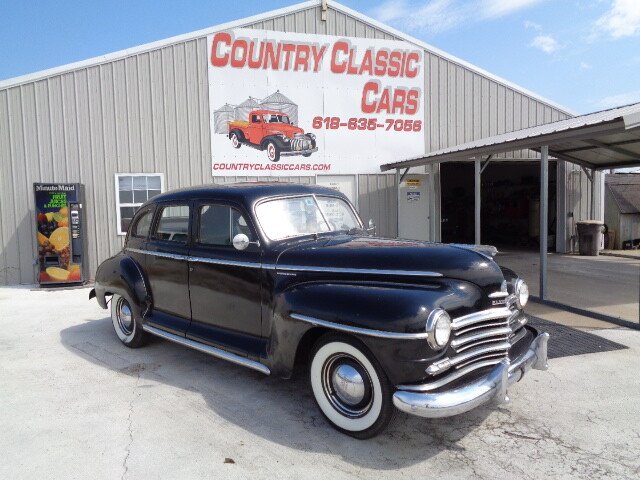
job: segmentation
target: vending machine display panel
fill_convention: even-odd
[[[36,236],[38,247],[38,281],[40,285],[80,283],[84,282],[83,267],[83,257],[82,194],[82,184],[50,184],[34,183]]]

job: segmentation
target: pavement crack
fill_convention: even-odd
[[[137,370],[136,382],[133,388],[131,399],[128,407],[127,428],[129,439],[127,444],[125,447],[125,456],[122,463],[123,471],[121,478],[121,480],[125,480],[129,469],[128,462],[131,452],[131,448],[133,441],[133,416],[134,402],[137,396],[139,396],[138,390],[140,375],[144,367],[140,366]]]

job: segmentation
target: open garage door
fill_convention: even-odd
[[[489,163],[481,176],[481,237],[483,243],[494,245],[501,249],[539,249],[540,179],[539,162],[496,162]],[[451,162],[441,164],[442,220],[442,238],[443,242],[464,243],[474,243],[474,164],[467,162]],[[556,221],[556,162],[552,161],[549,166],[549,206],[548,210],[549,236],[548,246],[555,247]]]

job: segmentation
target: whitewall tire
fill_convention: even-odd
[[[386,428],[394,412],[392,401],[392,389],[383,371],[377,362],[359,342],[344,336],[329,334],[320,339],[312,352],[310,368],[310,380],[313,393],[317,404],[326,419],[336,428],[344,433],[360,439],[370,438]]]
[[[114,329],[118,337],[122,343],[129,347],[134,348],[142,346],[145,342],[147,338],[147,334],[143,330],[140,322],[136,319],[128,299],[118,294],[114,294],[111,299],[111,316]]]

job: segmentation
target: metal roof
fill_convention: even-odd
[[[261,100],[261,104],[273,104],[277,103],[282,104],[288,104],[295,105],[295,103],[283,94],[279,90]]]
[[[640,213],[640,174],[632,174],[618,174],[606,175],[605,179],[605,183],[616,203],[619,209],[622,214],[630,213],[633,214]]]
[[[538,151],[543,146],[547,145],[551,156],[589,168],[598,170],[640,165],[640,102],[632,105],[610,109],[485,138],[428,153],[428,154],[381,166],[381,171],[452,161],[462,161],[474,158],[526,149]]]

